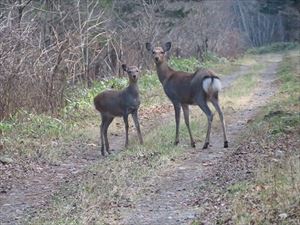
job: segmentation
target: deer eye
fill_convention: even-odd
[[[162,54],[164,54],[164,51],[159,52]]]
[[[153,51],[152,54],[155,54],[155,51]]]

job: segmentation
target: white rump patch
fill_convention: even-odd
[[[203,80],[203,88],[206,93],[212,92],[215,93],[213,92],[218,92],[220,91],[222,87],[221,82],[218,78],[212,78],[208,77]],[[213,79],[213,83],[212,81]]]

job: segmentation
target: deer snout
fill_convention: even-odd
[[[138,77],[135,75],[132,76],[134,80],[135,79]]]
[[[155,56],[154,59],[157,63],[159,61],[159,57],[157,56]]]

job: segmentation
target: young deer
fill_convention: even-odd
[[[99,111],[101,115],[102,121],[100,128],[101,144],[101,151],[102,155],[105,155],[104,146],[104,141],[107,153],[110,154],[108,139],[107,134],[108,128],[111,123],[115,117],[123,117],[125,125],[126,136],[125,143],[125,149],[128,145],[128,127],[129,129],[128,120],[128,115],[131,114],[134,121],[140,143],[143,144],[143,141],[141,133],[140,128],[138,117],[138,109],[140,104],[139,95],[138,85],[137,84],[139,72],[138,68],[134,66],[127,67],[124,63],[122,67],[125,72],[127,72],[129,79],[129,86],[121,91],[111,90],[105,91],[99,94],[94,98],[94,102],[95,108]]]
[[[224,140],[224,148],[228,148],[228,143],[226,133],[225,124],[222,111],[218,99],[218,93],[221,89],[221,83],[219,78],[212,71],[204,69],[199,69],[194,73],[190,73],[174,70],[168,66],[166,58],[166,52],[170,50],[171,46],[171,42],[167,42],[163,47],[153,47],[150,43],[146,43],[146,49],[152,53],[152,56],[156,65],[157,74],[166,94],[173,104],[175,112],[176,129],[175,144],[176,146],[179,142],[179,135],[180,109],[182,106],[185,121],[189,134],[191,142],[191,146],[195,148],[195,143],[189,125],[189,105],[198,105],[206,115],[208,120],[208,127],[205,142],[203,148],[204,150],[208,147],[210,139],[210,134],[213,115],[208,106],[207,101],[210,101],[218,112],[222,125]]]

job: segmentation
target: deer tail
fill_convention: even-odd
[[[208,76],[204,78],[202,84],[203,89],[207,94],[211,94],[216,93],[220,91],[222,87],[221,82],[219,77],[215,76]]]

